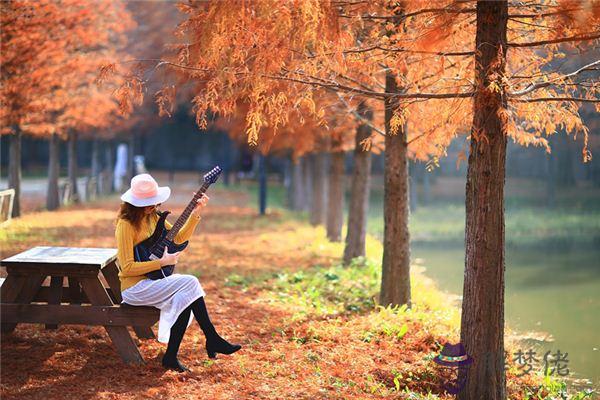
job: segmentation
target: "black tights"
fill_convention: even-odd
[[[207,340],[218,338],[219,336],[210,320],[203,297],[200,297],[183,310],[171,328],[170,333],[170,337],[164,359],[168,361],[175,361],[177,358],[177,354],[187,326],[190,317],[190,313],[193,312],[195,318],[199,324]]]

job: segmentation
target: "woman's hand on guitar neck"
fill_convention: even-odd
[[[203,208],[207,205],[208,201],[210,198],[205,193],[200,197],[202,198],[197,199],[197,204],[193,210],[192,211],[192,215],[199,217],[201,213]]]
[[[170,265],[174,265],[177,263],[179,255],[180,255],[181,251],[179,252],[172,253],[168,253],[168,248],[166,245],[165,248],[163,255],[160,259],[161,268],[163,266]]]

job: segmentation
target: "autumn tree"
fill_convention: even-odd
[[[465,282],[461,339],[475,360],[464,398],[504,399],[503,350],[504,227],[503,198],[505,149],[508,138],[522,145],[548,146],[546,137],[559,129],[582,135],[584,159],[588,159],[587,132],[578,113],[579,102],[598,102],[597,60],[567,71],[552,62],[570,55],[557,47],[571,43],[585,45],[598,40],[598,2],[543,1],[530,4],[486,1],[440,1],[433,6],[425,1],[400,2],[396,1],[272,2],[267,0],[240,4],[236,2],[204,2],[181,6],[188,18],[181,24],[181,35],[191,39],[179,47],[177,57],[159,63],[186,76],[185,82],[197,82],[200,89],[193,101],[199,125],[205,124],[207,111],[231,114],[240,99],[248,103],[246,118],[248,141],[257,143],[262,127],[281,127],[299,97],[311,99],[318,89],[338,93],[342,101],[358,97],[380,100],[383,109],[386,141],[386,209],[382,287],[380,300],[384,305],[410,303],[410,284],[408,244],[408,191],[406,157],[429,159],[434,165],[452,139],[462,132],[469,132],[470,144],[466,197],[467,216]],[[598,47],[572,47],[571,53],[594,51]],[[467,119],[473,118],[471,129],[464,129]],[[322,118],[317,107],[312,116]],[[352,105],[348,114],[357,112]]]
[[[3,50],[1,58],[2,66],[2,134],[9,134],[11,139],[9,186],[15,188],[16,196],[14,211],[16,217],[20,212],[19,198],[20,186],[20,138],[22,133],[50,137],[50,154],[48,200],[48,207],[52,209],[58,206],[58,136],[63,135],[78,124],[89,124],[92,120],[102,124],[110,123],[97,100],[101,95],[103,104],[116,111],[117,105],[110,92],[98,92],[93,83],[99,67],[116,56],[115,50],[123,40],[122,33],[128,26],[129,20],[122,3],[118,1],[104,2],[96,6],[94,12],[90,11],[88,2],[77,0],[30,2],[24,1],[2,2],[2,34]]]
[[[184,81],[197,84],[199,90],[193,100],[199,126],[205,126],[207,111],[223,115],[232,114],[240,101],[247,103],[246,130],[249,143],[257,143],[261,128],[279,129],[286,124],[289,114],[296,112],[298,103],[314,104],[313,96],[323,90],[339,94],[341,103],[356,97],[370,98],[380,101],[383,110],[385,98],[398,98],[417,115],[424,99],[439,99],[441,106],[438,120],[427,117],[414,125],[423,125],[410,141],[413,156],[440,155],[458,128],[452,122],[460,120],[466,107],[454,107],[452,99],[466,97],[470,94],[439,93],[458,70],[466,68],[465,53],[449,54],[389,46],[390,41],[418,43],[431,41],[429,31],[436,32],[437,25],[430,27],[427,22],[410,20],[409,28],[390,33],[385,19],[380,21],[362,15],[375,11],[388,11],[395,8],[390,2],[306,2],[288,3],[266,1],[246,3],[241,8],[237,2],[217,2],[192,3],[180,6],[187,18],[180,26],[181,37],[194,39],[180,45],[176,54],[165,57],[151,66],[152,70],[161,67],[170,69]],[[384,269],[398,270],[390,286],[382,285],[382,299],[392,305],[407,302],[409,293],[387,294],[387,288],[397,286],[400,279],[404,288],[410,287],[408,257],[403,258],[401,267],[392,257],[384,257]],[[386,93],[385,88],[385,75],[393,74],[398,80],[400,72],[405,75],[403,85],[416,89],[416,93]],[[403,229],[388,229],[389,247],[408,246],[408,220],[399,221]],[[410,112],[406,109],[387,113],[391,135],[396,134]],[[323,108],[311,106],[307,115],[322,120],[325,114]],[[464,57],[448,65],[439,67],[439,59],[449,56]],[[351,105],[347,113],[358,116],[366,127],[373,125]],[[399,179],[408,179],[408,175],[392,175]],[[371,137],[360,141],[368,147]],[[364,201],[358,201],[359,209],[365,209]],[[461,24],[456,24],[455,31],[461,33]],[[136,82],[137,76],[132,73],[130,80]],[[272,14],[279,14],[281,18],[273,19]],[[431,56],[422,58],[422,51]],[[426,13],[416,11],[415,16]],[[357,224],[363,231],[365,225]],[[418,91],[423,88],[432,92]],[[131,97],[138,95],[132,90]]]

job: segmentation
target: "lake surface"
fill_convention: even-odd
[[[534,344],[523,346],[523,352],[533,348],[536,357],[542,365],[546,351],[567,353],[569,378],[589,378],[597,388],[600,384],[600,249],[580,249],[572,245],[570,249],[555,250],[555,248],[533,249],[507,248],[506,253],[505,319],[508,326],[520,333],[533,331],[550,333],[554,341],[550,343],[542,343],[539,348],[534,348]],[[413,260],[421,258],[427,274],[436,281],[440,289],[456,294],[461,294],[463,289],[464,257],[464,247],[458,244],[441,246],[427,243],[413,244],[411,255]]]

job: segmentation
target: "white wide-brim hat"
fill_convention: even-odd
[[[131,180],[131,187],[126,192],[121,195],[121,200],[138,207],[142,207],[154,205],[164,202],[170,197],[171,190],[168,186],[160,187],[151,175],[144,173],[134,176]]]

